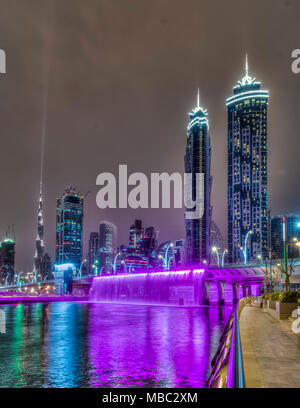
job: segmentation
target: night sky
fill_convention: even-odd
[[[46,132],[44,173],[45,248],[53,257],[55,245],[55,221],[56,199],[68,185],[75,185],[84,194],[91,191],[85,201],[84,231],[85,235],[84,256],[88,233],[97,229],[100,220],[108,220],[118,225],[119,243],[128,243],[128,227],[135,218],[141,218],[146,225],[154,225],[159,231],[159,241],[184,237],[183,210],[152,209],[144,210],[121,209],[99,210],[96,205],[96,176],[103,171],[117,173],[119,164],[127,164],[129,172],[140,171],[145,173],[183,171],[188,113],[196,105],[196,91],[200,87],[200,104],[208,110],[213,158],[212,164],[213,186],[212,198],[213,216],[226,238],[227,202],[227,131],[225,99],[232,95],[232,88],[243,75],[245,54],[249,56],[249,72],[262,82],[262,88],[270,91],[268,126],[269,152],[269,205],[273,213],[300,212],[299,172],[300,104],[300,76],[291,72],[291,51],[300,47],[300,0],[294,0],[150,0],[59,0],[55,1],[27,0],[0,0],[0,47],[7,53],[7,75],[0,75],[1,173],[0,236],[4,235],[9,223],[14,223],[16,232],[18,270],[32,270],[36,232],[40,169],[41,138],[44,120]],[[48,95],[47,110],[43,100]]]

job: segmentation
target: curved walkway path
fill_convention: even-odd
[[[278,321],[262,309],[254,306],[246,305],[242,311],[240,317],[240,328],[243,358],[246,384],[246,388],[287,388],[300,387],[300,336],[291,331],[291,322],[287,320]]]

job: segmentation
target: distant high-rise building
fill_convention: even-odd
[[[129,246],[127,247],[123,245],[119,248],[119,254],[117,258],[116,267],[117,273],[135,273],[142,270],[153,268],[156,264],[157,233],[154,227],[143,228],[141,220],[135,220],[134,224],[131,225],[129,229]]]
[[[267,195],[267,119],[268,91],[260,89],[262,84],[248,74],[248,62],[246,58],[245,75],[233,89],[233,96],[226,100],[228,116],[228,238],[229,262],[238,263],[244,260],[244,252],[247,260],[254,260],[259,256],[263,258],[268,257],[268,218]]]
[[[204,211],[202,216],[195,219],[188,219],[187,212],[194,211],[193,209],[186,209],[185,220],[186,237],[185,241],[186,247],[186,264],[198,264],[204,261],[209,262],[210,258],[210,228],[212,212],[212,208],[210,202],[212,183],[212,178],[210,174],[211,156],[210,136],[208,132],[209,126],[207,111],[200,106],[199,101],[199,90],[198,92],[197,105],[193,111],[189,114],[190,120],[187,130],[187,141],[185,159],[185,173],[192,173],[192,184],[186,192],[190,200],[196,201],[198,195],[199,200],[198,205],[202,202]],[[196,174],[202,174],[203,178],[199,186],[197,182]]]
[[[14,282],[15,264],[15,241],[11,240],[13,239],[3,239],[5,240],[1,242],[0,253],[0,278],[1,284],[11,284]]]
[[[143,230],[142,237],[142,249],[145,255],[148,257],[149,261],[149,265],[154,266],[155,257],[155,253],[157,246],[157,234],[154,227],[152,226],[153,227],[148,227]]]
[[[288,244],[288,258],[299,258],[299,253],[300,249],[299,246],[296,246],[295,243],[300,241],[300,215],[290,214],[285,216],[286,218],[286,240]],[[279,215],[271,217],[271,242],[272,256],[273,258],[282,259],[284,255],[283,254],[283,215]]]
[[[135,220],[134,224],[130,226],[129,237],[129,247],[132,248],[137,249],[141,249],[142,237],[142,221],[140,220]]]
[[[34,278],[42,280],[49,280],[53,278],[52,270],[52,266],[50,256],[45,252],[44,243],[44,233],[43,210],[42,187],[42,183],[40,183],[40,189],[37,225],[36,250],[34,260]]]
[[[99,263],[99,253],[98,255],[99,247],[99,233],[97,232],[91,232],[90,235],[88,246],[88,268],[90,273],[94,273],[93,268],[94,270],[96,264],[95,263],[97,260]]]
[[[36,277],[40,275],[41,277],[41,266],[42,260],[44,253],[44,233],[43,214],[43,210],[42,189],[42,183],[40,183],[39,208],[38,206],[37,230],[36,245],[36,250],[34,260],[34,272]]]
[[[40,276],[43,281],[45,280],[49,280],[53,279],[52,265],[50,255],[49,257],[48,253],[44,253],[41,260],[39,271]]]
[[[78,272],[80,267],[82,258],[82,243],[83,211],[83,197],[81,197],[74,187],[66,189],[62,197],[57,199],[56,242],[56,264],[58,265],[66,263],[73,264]]]
[[[99,272],[102,273],[102,272],[107,273],[111,273],[113,269],[113,263],[114,255],[116,251],[117,227],[113,224],[107,221],[100,222],[99,231],[99,251],[98,249],[99,255]],[[96,269],[95,273],[98,271]]]

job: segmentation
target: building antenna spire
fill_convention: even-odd
[[[200,92],[198,87],[197,96],[197,107],[200,107]]]
[[[245,72],[247,78],[248,76],[248,54],[246,53],[245,68]]]

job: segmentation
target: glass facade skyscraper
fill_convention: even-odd
[[[187,219],[187,213],[194,209],[186,209],[185,218],[186,240],[185,238],[186,248],[186,264],[196,264],[210,261],[210,228],[212,212],[212,208],[210,202],[212,183],[212,178],[210,174],[211,156],[210,136],[208,132],[209,126],[207,111],[199,106],[199,90],[198,92],[197,105],[193,111],[189,113],[190,121],[187,130],[187,139],[186,152],[184,161],[185,173],[190,173],[192,176],[192,182],[186,190],[184,195],[188,195],[191,200],[196,201],[198,194],[200,202],[203,204],[203,215],[194,219]],[[198,186],[196,174],[203,174],[202,182]]]
[[[83,216],[83,197],[81,197],[74,187],[71,187],[66,189],[62,197],[57,199],[56,233],[56,264],[58,265],[66,263],[74,264],[78,272],[82,259],[82,238]]]
[[[233,89],[233,96],[226,100],[228,116],[228,248],[229,252],[228,257],[229,262],[238,263],[244,261],[245,257],[247,261],[254,260],[258,257],[266,258],[268,254],[268,219],[267,196],[267,121],[268,91],[260,89],[262,84],[248,74],[248,62],[246,58],[245,75]]]
[[[94,273],[94,270],[96,266],[99,261],[99,234],[98,232],[91,232],[88,244],[88,255],[87,259],[88,263],[88,269],[90,273]]]
[[[100,273],[111,273],[113,269],[113,261],[116,250],[117,231],[117,227],[113,224],[107,221],[102,221],[99,226],[99,263]]]
[[[140,220],[135,220],[134,224],[130,226],[129,239],[129,247],[131,248],[140,250],[141,249],[143,233],[142,235],[142,221]]]
[[[15,266],[15,241],[11,239],[7,238],[0,243],[0,283],[5,285],[6,284],[11,284],[14,282]]]

